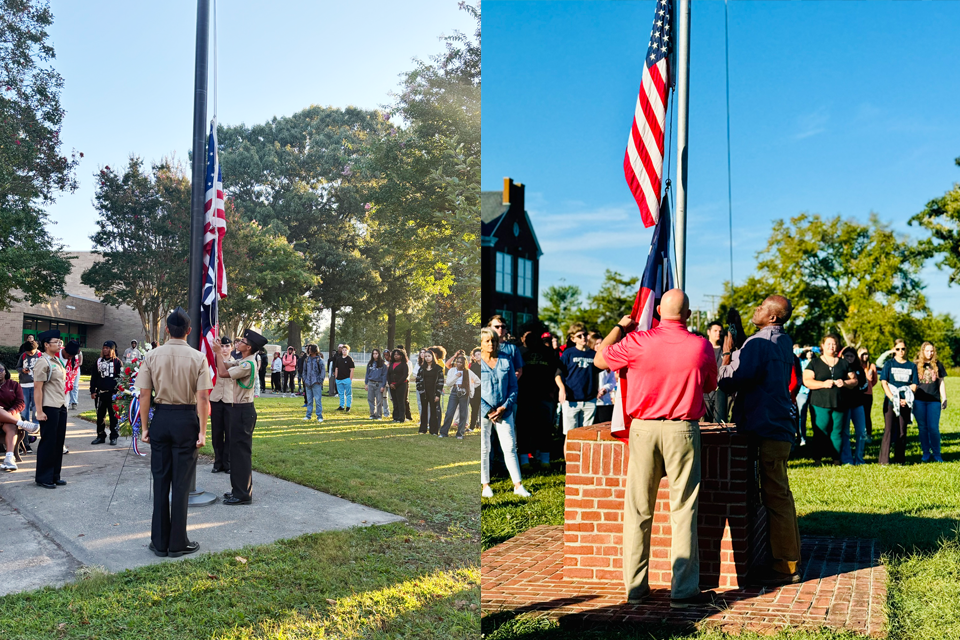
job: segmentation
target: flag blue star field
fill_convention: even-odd
[[[211,369],[212,380],[216,381],[215,349],[219,348],[218,301],[227,296],[227,285],[223,261],[223,244],[226,228],[222,178],[217,151],[215,120],[211,124],[208,149],[206,181],[204,239],[203,253],[204,277],[201,306],[201,330],[200,351],[204,354]]]

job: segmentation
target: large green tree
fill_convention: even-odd
[[[92,287],[104,303],[115,306],[128,305],[138,312],[145,334],[149,340],[161,340],[161,320],[177,305],[187,307],[188,255],[190,240],[190,213],[191,185],[183,166],[164,161],[145,172],[141,158],[132,157],[121,174],[107,166],[96,175],[98,183],[94,201],[99,217],[97,221],[98,231],[91,236],[94,246],[93,252],[103,257],[81,275],[81,283]]]
[[[886,351],[898,337],[917,347],[922,339],[938,340],[941,352],[950,352],[944,336],[951,330],[942,323],[953,321],[933,316],[925,299],[920,273],[925,259],[924,253],[910,237],[895,233],[873,213],[866,224],[837,216],[828,218],[804,213],[787,221],[776,220],[766,247],[758,253],[756,273],[741,284],[727,289],[720,305],[721,318],[731,306],[748,319],[765,297],[774,293],[786,295],[795,307],[788,329],[796,343],[817,345],[825,331],[837,331],[847,345],[868,347],[875,353]]]
[[[70,264],[62,252],[63,246],[47,231],[48,218],[42,207],[52,203],[57,192],[76,190],[75,170],[78,160],[75,155],[63,156],[60,135],[64,112],[59,99],[64,80],[49,63],[55,56],[47,31],[54,19],[47,2],[32,0],[0,0],[0,309],[8,308],[11,303],[26,300],[36,305],[51,296],[61,295]]]
[[[960,183],[954,183],[953,187],[942,196],[929,201],[923,210],[910,219],[910,224],[916,224],[929,231],[932,236],[922,244],[929,254],[939,257],[938,267],[950,269],[949,282],[953,284],[960,284]],[[960,156],[954,160],[956,165],[960,167]]]
[[[547,304],[539,309],[539,318],[548,325],[552,331],[562,336],[566,336],[567,328],[579,317],[582,292],[580,288],[574,285],[561,284],[548,286],[542,294]]]

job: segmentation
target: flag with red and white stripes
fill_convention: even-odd
[[[205,216],[203,247],[203,280],[201,307],[201,329],[200,350],[206,358],[211,371],[212,380],[216,383],[215,349],[219,348],[218,301],[227,296],[227,284],[223,261],[223,244],[226,228],[222,179],[217,150],[215,119],[211,124],[209,139],[206,176]]]
[[[672,0],[658,0],[633,121],[624,160],[625,177],[639,208],[645,227],[656,225],[658,218],[662,178],[664,143],[670,63],[674,37],[671,30]]]

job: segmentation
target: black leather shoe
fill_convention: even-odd
[[[223,500],[223,504],[228,505],[248,505],[252,503],[252,499],[242,500],[231,495],[230,497]]]
[[[91,442],[91,446],[92,445],[102,444],[106,442],[106,438],[98,436],[98,437]]]
[[[195,541],[193,542],[188,542],[187,546],[184,550],[180,551],[168,551],[166,555],[175,558],[194,553],[200,548],[200,543]]]
[[[38,481],[35,483],[39,486],[50,489],[54,489],[58,486],[57,485],[53,483],[46,483]]]
[[[223,494],[223,498],[226,499],[232,498],[233,496],[232,492],[227,492]]]
[[[63,486],[67,484],[67,481],[60,479],[58,480],[56,480],[54,484],[58,486]]]
[[[111,437],[109,443],[111,445],[116,445],[118,441],[118,438],[116,437]]]
[[[165,551],[157,550],[151,541],[148,546],[149,550],[153,552],[156,556],[161,557],[167,557],[169,552]]]
[[[711,605],[716,597],[716,592],[709,591],[702,591],[690,597],[670,600],[670,607],[676,609],[681,609],[691,607],[701,607]]]
[[[223,471],[221,468],[214,467],[211,472],[214,473],[219,473]]]

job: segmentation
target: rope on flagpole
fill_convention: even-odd
[[[726,71],[726,103],[727,137],[728,173],[728,208],[729,230],[730,272],[730,280],[731,292],[734,286],[733,263],[733,243],[732,220],[732,188],[731,165],[730,122],[730,101],[729,78],[729,48],[728,25],[728,1],[724,0],[725,14],[725,49]]]
[[[218,91],[217,82],[218,65],[217,60],[217,51],[218,47],[217,40],[217,4],[216,0],[213,0],[213,58],[214,62],[213,67],[214,76],[213,91],[213,120],[216,121],[217,115],[217,95]]]

